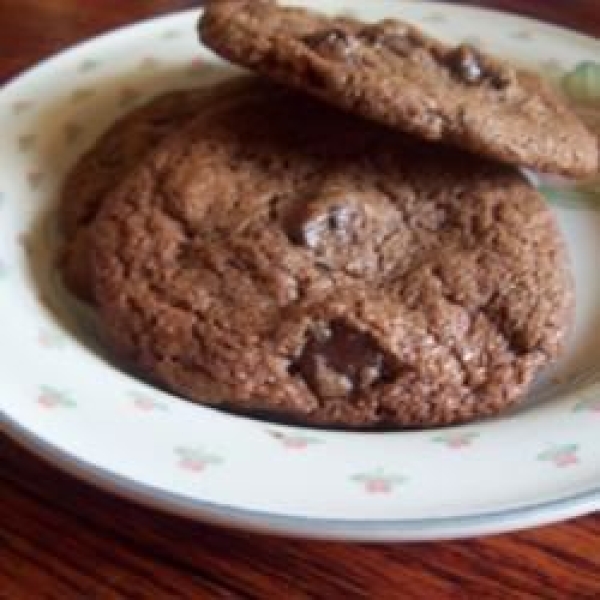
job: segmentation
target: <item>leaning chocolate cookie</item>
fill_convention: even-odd
[[[194,121],[174,134],[136,168],[104,203],[93,229],[92,277],[105,337],[117,353],[152,379],[191,400],[246,412],[265,411],[301,422],[359,428],[377,426],[424,427],[457,423],[502,412],[522,398],[536,373],[559,355],[569,330],[573,292],[563,244],[552,215],[539,195],[516,170],[450,149],[418,142],[328,107],[311,98],[258,82],[256,92]]]
[[[429,37],[414,26],[393,19],[367,25],[351,18],[331,17],[303,9],[279,6],[272,0],[213,0],[208,3],[199,25],[201,40],[222,56],[350,111],[427,139],[443,141],[504,162],[574,177],[591,175],[598,169],[598,152],[595,139],[557,93],[551,90],[537,75],[517,69],[470,46],[449,46]]]

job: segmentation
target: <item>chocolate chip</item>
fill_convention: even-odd
[[[348,233],[354,213],[349,207],[343,206],[334,206],[330,208],[327,221],[329,229],[332,231],[340,233]]]
[[[459,46],[451,52],[448,58],[448,64],[454,74],[462,81],[468,84],[477,84],[484,78],[485,72],[479,52],[474,48],[468,45],[464,44]]]
[[[279,213],[279,205],[282,201],[282,197],[276,194],[269,198],[268,206],[269,208],[268,212],[270,220],[277,220]]]
[[[499,69],[492,74],[491,81],[492,86],[498,90],[501,90],[509,87],[514,80],[513,72],[509,68]]]
[[[319,215],[318,217],[310,219],[302,219],[298,220],[294,219],[294,222],[290,223],[287,229],[288,236],[293,243],[313,249],[317,247],[321,238],[328,228],[326,215]]]
[[[384,47],[398,55],[403,56],[407,56],[414,48],[414,44],[410,37],[408,29],[395,26],[392,28],[388,26],[384,27],[379,25],[370,25],[363,28],[359,34],[360,38],[375,48],[380,48]]]
[[[338,28],[333,28],[320,31],[304,36],[302,41],[323,57],[333,59],[347,58],[351,53],[355,45],[355,40],[351,35],[342,29]]]
[[[303,206],[288,217],[287,233],[292,242],[315,250],[324,240],[347,242],[352,234],[352,224],[356,213],[351,207],[340,205],[326,206],[320,211],[311,210],[312,206],[308,204]]]
[[[310,328],[306,342],[290,369],[290,373],[300,375],[312,391],[321,398],[347,397],[365,390],[377,384],[390,380],[394,372],[391,360],[372,335],[361,331],[338,318],[328,323],[322,322],[316,323]]]

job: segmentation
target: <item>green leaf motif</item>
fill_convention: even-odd
[[[378,468],[371,471],[354,474],[349,478],[353,481],[365,483],[376,481],[382,481],[391,484],[401,484],[407,480],[407,478],[394,473],[387,473],[382,468]]]
[[[100,62],[96,59],[88,58],[83,61],[79,66],[79,72],[88,72],[92,71],[96,69],[100,66]]]
[[[160,401],[145,393],[137,391],[130,391],[129,395],[132,399],[137,407],[147,410],[168,411],[168,407],[166,403]]]
[[[46,348],[54,348],[59,349],[64,347],[66,343],[64,336],[60,333],[52,331],[46,330],[41,330],[38,335],[38,341],[40,345]]]
[[[301,434],[289,434],[283,433],[275,430],[271,430],[267,432],[275,439],[285,444],[302,444],[306,445],[315,444],[319,444],[323,442],[323,440],[309,435]]]
[[[200,462],[206,464],[219,464],[223,462],[223,459],[218,455],[208,452],[201,448],[179,447],[173,451],[183,460],[187,460]]]
[[[72,398],[70,393],[48,385],[42,385],[40,388],[40,392],[38,396],[38,402],[43,405],[48,407],[57,406],[68,408],[73,408],[78,404]]]
[[[168,29],[163,32],[161,37],[165,40],[169,41],[171,40],[175,40],[183,36],[183,32],[179,30],[173,29]]]
[[[480,436],[480,432],[457,432],[455,433],[449,433],[433,437],[432,440],[437,443],[441,443],[453,447],[468,446],[475,439]]]
[[[565,445],[556,446],[548,449],[542,452],[537,456],[538,460],[545,461],[552,461],[565,456],[574,455],[577,451],[579,447],[577,444],[563,444]]]
[[[443,24],[448,22],[448,17],[444,13],[440,12],[431,12],[423,18],[423,21],[427,23],[439,24]]]

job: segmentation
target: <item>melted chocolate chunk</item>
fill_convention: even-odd
[[[479,53],[476,49],[468,45],[464,44],[459,46],[449,54],[448,64],[453,73],[462,81],[468,84],[478,84],[486,75],[484,66]]]
[[[370,25],[363,28],[360,33],[360,38],[374,47],[377,48],[385,47],[399,56],[407,56],[414,48],[414,42],[411,38],[409,28],[401,28],[395,25],[393,27],[378,25]]]
[[[510,84],[513,79],[511,70],[501,65],[491,64],[482,57],[478,50],[469,45],[464,44],[454,49],[450,54],[440,60],[445,61],[447,65],[458,79],[465,83],[473,85],[486,81],[494,87],[499,90],[506,88]]]
[[[346,59],[352,52],[356,41],[351,35],[342,29],[338,28],[333,28],[320,31],[303,37],[302,41],[323,57],[333,59]]]
[[[327,207],[321,211],[310,210],[312,205],[308,204],[289,216],[287,227],[288,237],[296,244],[315,249],[328,240],[334,242],[347,242],[352,234],[352,225],[356,212],[351,207],[338,205]]]
[[[320,215],[316,218],[305,220],[292,224],[288,231],[290,239],[296,244],[305,246],[309,248],[314,249],[318,246],[321,239],[328,229],[328,221],[327,216]]]
[[[391,360],[371,335],[360,331],[341,320],[334,320],[328,323],[315,323],[309,331],[308,338],[301,352],[290,368],[290,372],[302,376],[309,388],[319,397],[324,399],[331,398],[348,397],[364,391],[377,384],[390,380],[394,371]]]

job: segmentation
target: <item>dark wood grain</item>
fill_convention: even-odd
[[[62,474],[0,437],[0,598],[12,600],[114,598],[294,598],[508,599],[518,598],[571,600],[600,598],[600,515],[590,516],[554,526],[477,540],[424,544],[359,545],[278,539],[195,524],[141,508],[103,493]],[[7,78],[52,52],[95,34],[135,20],[199,4],[183,0],[0,0],[0,79]],[[491,0],[464,3],[502,8],[577,27],[593,35],[600,35],[600,6],[597,0]]]

